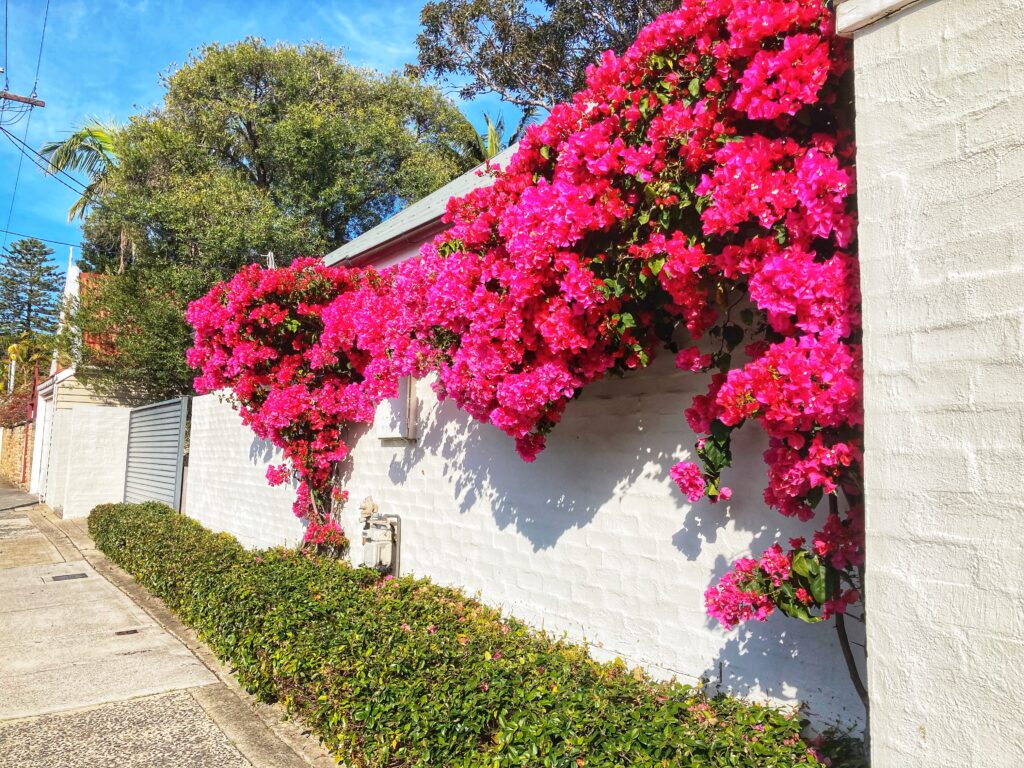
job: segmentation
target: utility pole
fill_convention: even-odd
[[[4,90],[0,92],[0,101],[12,101],[26,104],[37,107],[45,107],[45,101],[29,96],[23,96]]]
[[[30,96],[24,96],[11,92],[7,88],[7,83],[5,77],[5,88],[0,91],[0,102],[5,101],[11,101],[37,107],[45,107],[45,101],[35,98],[35,89]],[[0,75],[6,75],[6,70],[0,66]]]

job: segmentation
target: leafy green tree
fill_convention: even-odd
[[[206,291],[211,279],[209,272],[200,268],[176,265],[168,267],[147,267],[130,269],[119,275],[83,275],[79,295],[68,307],[74,321],[65,326],[59,339],[59,350],[77,360],[77,375],[101,394],[132,404],[143,404],[191,392],[194,374],[186,363],[183,352],[191,343],[191,329],[184,319],[182,308]]]
[[[113,134],[100,185],[84,219],[83,270],[105,274],[72,310],[74,330],[65,333],[64,347],[79,356],[78,375],[101,391],[128,390],[142,399],[191,392],[191,374],[182,360],[189,341],[183,313],[187,303],[246,263],[263,262],[270,251],[280,266],[300,255],[320,255],[348,241],[476,164],[479,138],[473,126],[439,90],[408,76],[383,74],[349,65],[338,51],[319,45],[269,45],[259,39],[248,39],[232,45],[208,45],[163,79],[165,94],[161,106],[134,117]],[[75,169],[91,173],[85,161]]]
[[[8,246],[0,259],[0,336],[9,339],[8,343],[13,343],[17,338],[26,337],[31,338],[51,334],[56,328],[59,315],[60,296],[63,286],[63,278],[58,268],[48,261],[54,251],[35,238],[27,238],[15,242]]]
[[[457,83],[461,97],[469,99],[484,93],[493,93],[525,110],[524,121],[537,112],[549,110],[554,104],[567,100],[584,85],[586,68],[606,49],[622,52],[635,38],[640,29],[658,15],[679,6],[670,0],[544,0],[535,3],[524,0],[497,3],[486,0],[432,0],[421,9],[422,33],[417,37],[418,63],[408,71],[419,76],[427,75]]]
[[[209,45],[166,80],[165,108],[144,120],[176,132],[188,141],[173,154],[178,158],[190,153],[203,170],[242,179],[282,211],[305,219],[328,247],[342,244],[394,213],[397,208],[428,193],[470,167],[464,151],[476,141],[475,131],[455,105],[437,90],[403,76],[385,75],[345,64],[340,52],[316,44],[299,47],[281,45],[269,46],[256,38],[229,46]]]

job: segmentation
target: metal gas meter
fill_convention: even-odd
[[[377,504],[371,497],[367,497],[360,507],[360,518],[363,524],[362,541],[363,564],[384,574],[399,576],[401,532],[401,521],[398,515],[381,513]]]

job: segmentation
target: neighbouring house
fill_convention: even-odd
[[[35,394],[31,471],[29,491],[38,495],[40,500],[67,517],[84,517],[95,504],[121,499],[123,495],[130,409],[117,400],[101,396],[78,380],[74,366],[61,368],[55,357],[48,376],[37,384]],[[76,297],[87,279],[73,263],[69,262],[64,290],[64,300]]]

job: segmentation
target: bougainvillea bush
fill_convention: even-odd
[[[28,422],[31,412],[32,391],[16,391],[8,395],[0,396],[0,427],[12,428]]]
[[[448,203],[448,229],[414,259],[381,273],[299,263],[275,276],[254,266],[192,307],[200,391],[231,385],[254,429],[282,444],[313,498],[324,497],[331,463],[343,458],[342,423],[371,420],[373,403],[393,393],[398,376],[434,372],[438,394],[510,435],[523,459],[533,461],[571,400],[593,380],[639,368],[668,349],[679,368],[708,376],[708,391],[679,409],[697,435],[696,459],[671,468],[672,477],[688,500],[726,500],[731,435],[747,423],[756,422],[768,433],[766,503],[783,515],[816,522],[810,535],[741,560],[705,596],[708,612],[727,627],[779,611],[810,622],[838,615],[859,599],[862,557],[860,321],[855,236],[853,146],[839,81],[848,65],[847,45],[833,35],[833,14],[821,0],[692,0],[648,26],[621,58],[607,52],[589,72],[587,88],[528,130],[515,155],[490,185]],[[317,274],[317,295],[250,300],[250,284],[298,280]]]

